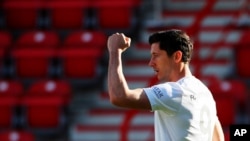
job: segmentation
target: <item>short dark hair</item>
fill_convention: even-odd
[[[171,29],[169,30],[161,31],[154,33],[151,36],[150,34],[149,41],[149,42],[151,46],[154,42],[155,43],[159,42],[159,46],[161,50],[165,50],[168,55],[168,56],[172,56],[174,52],[175,52],[179,50],[181,51],[183,55],[182,58],[182,62],[184,62],[185,63],[190,61],[191,59],[192,54],[193,50],[193,43],[190,38],[184,31],[176,29]]]

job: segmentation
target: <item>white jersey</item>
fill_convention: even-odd
[[[168,82],[161,84],[156,85],[149,88],[143,88],[148,97],[153,111],[155,112],[155,141],[211,141],[216,118],[217,118],[216,111],[216,105],[211,93],[205,85],[201,81],[197,79],[193,76],[188,76],[190,77],[185,77],[176,82]]]

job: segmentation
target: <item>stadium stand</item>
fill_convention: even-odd
[[[12,133],[8,132],[16,129],[16,123],[31,132],[39,140],[57,140],[68,141],[91,140],[152,141],[154,136],[153,123],[153,116],[151,112],[144,112],[131,110],[117,109],[109,102],[106,80],[107,61],[106,46],[107,35],[117,32],[123,32],[132,37],[132,46],[124,55],[124,73],[130,87],[146,87],[158,83],[151,69],[147,66],[150,58],[148,37],[152,32],[172,28],[177,28],[187,31],[193,39],[195,50],[191,64],[191,68],[194,74],[208,85],[217,101],[218,115],[224,126],[226,141],[229,141],[228,125],[234,123],[249,123],[249,106],[247,102],[249,97],[249,68],[245,63],[249,58],[249,33],[250,19],[248,14],[250,0],[153,0],[110,0],[49,0],[3,0],[1,4],[1,23],[0,42],[0,78],[8,78],[21,81],[32,78],[36,80],[24,85],[25,95],[18,100],[3,96],[6,91],[7,81],[0,82],[0,112],[5,113],[6,117],[0,116],[0,123],[7,135],[0,135],[0,141],[2,136],[15,139],[19,136],[17,132]],[[38,132],[31,126],[53,126],[59,125],[58,129],[62,129],[61,135],[49,134],[48,139],[38,135],[46,130]],[[44,92],[53,89],[57,81],[62,82],[58,89],[45,95],[55,95],[51,97],[36,97]],[[23,115],[13,118],[13,108],[19,104],[22,108]],[[70,117],[64,119],[61,108],[67,106]],[[59,92],[66,94],[66,100],[56,96]],[[67,127],[60,126],[62,121],[67,122]],[[36,96],[32,96],[29,94],[34,92]],[[10,89],[11,92],[20,88]],[[44,110],[42,104],[47,104]],[[95,84],[90,80],[94,78]],[[52,82],[47,80],[57,80]]]

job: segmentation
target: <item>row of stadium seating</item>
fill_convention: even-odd
[[[87,30],[81,30],[72,32],[66,37],[62,40],[57,32],[40,30],[32,31],[28,31],[20,35],[17,39],[13,39],[10,32],[4,31],[0,33],[1,38],[0,45],[0,55],[1,61],[0,70],[2,78],[8,78],[32,80],[32,79],[51,78],[73,79],[85,80],[89,83],[92,81],[99,81],[105,71],[106,67],[103,63],[105,63],[106,41],[107,38],[104,32],[99,31]]]
[[[7,0],[3,0],[1,7],[2,7],[3,17],[4,21],[3,26],[10,29],[35,29],[40,27],[60,29],[78,29],[88,27],[89,23],[95,25],[96,28],[103,29],[118,29],[122,28],[127,29],[132,27],[135,19],[134,17],[136,13],[132,10],[137,8],[140,4],[140,0],[118,0],[120,1],[112,0],[69,0],[71,1],[65,0]]]

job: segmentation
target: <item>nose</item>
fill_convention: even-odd
[[[151,58],[148,64],[151,68],[152,67],[154,66],[153,60]]]

